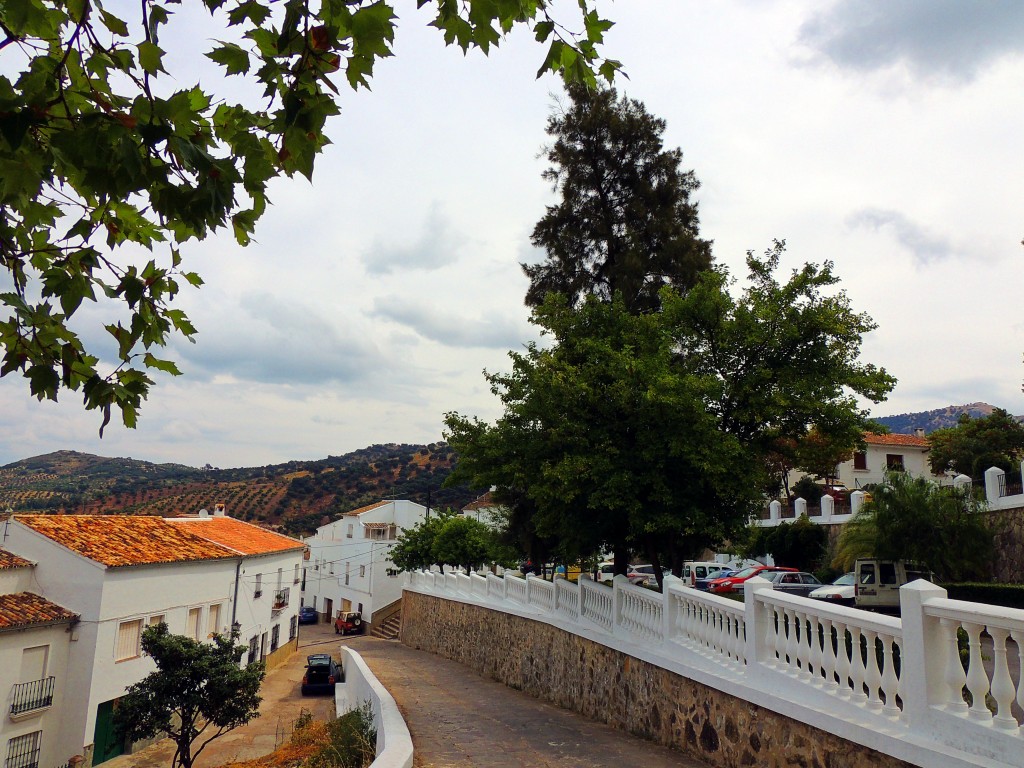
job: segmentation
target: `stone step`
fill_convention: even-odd
[[[385,639],[396,639],[399,637],[401,628],[401,615],[400,612],[391,616],[387,619],[379,626],[372,628],[371,635]]]

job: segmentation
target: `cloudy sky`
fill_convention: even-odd
[[[319,162],[312,186],[301,178],[276,182],[273,208],[258,225],[255,243],[242,250],[227,234],[184,249],[187,264],[207,280],[202,290],[187,289],[179,302],[199,329],[198,344],[174,344],[184,377],[160,377],[134,431],[112,424],[98,440],[99,418],[70,393],[58,404],[31,399],[22,378],[0,379],[0,464],[60,449],[195,465],[248,466],[337,455],[378,442],[428,443],[441,439],[443,413],[452,410],[492,419],[499,409],[480,372],[507,367],[507,352],[536,337],[522,302],[527,284],[518,263],[534,257],[528,235],[554,194],[541,177],[545,119],[561,87],[555,77],[534,78],[544,51],[521,31],[488,57],[447,49],[410,0],[396,3],[401,20],[393,58],[378,65],[372,92],[344,93],[342,114],[328,126],[333,145]],[[604,0],[598,8],[617,22],[605,49],[630,75],[618,86],[668,123],[665,145],[682,147],[685,166],[696,171],[703,236],[713,240],[715,258],[741,276],[746,250],[764,251],[775,238],[787,240],[788,269],[806,261],[832,260],[856,309],[868,312],[881,327],[865,340],[863,358],[885,367],[900,380],[889,400],[872,410],[876,417],[982,400],[1024,414],[1024,301],[1024,4],[1018,2],[746,0],[709,4],[695,0]],[[192,55],[180,69],[183,88],[196,77]],[[567,19],[575,3],[555,5]]]

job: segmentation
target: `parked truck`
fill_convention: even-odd
[[[856,560],[854,571],[856,575],[854,603],[857,608],[887,611],[898,611],[900,606],[899,589],[903,585],[919,579],[935,580],[934,574],[927,568],[912,562],[865,558]]]

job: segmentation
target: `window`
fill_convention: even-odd
[[[353,523],[348,523],[347,528],[346,537],[348,538],[352,538],[353,536]]]
[[[142,620],[138,619],[119,623],[115,652],[115,662],[139,657],[141,653],[141,642]]]
[[[361,564],[359,574],[361,578],[365,577],[365,573],[366,567],[364,564]]]
[[[347,586],[349,585],[350,577],[350,563],[346,561],[345,566],[345,575],[344,573],[345,585]]]
[[[866,451],[856,451],[853,455],[854,470],[865,471],[868,469],[867,464]]]
[[[300,565],[295,563],[294,567],[293,580],[293,584],[298,584],[300,581]]]
[[[220,620],[221,604],[214,604],[209,607],[208,621],[207,625],[208,629],[208,635],[218,634],[220,631]]]
[[[262,594],[262,574],[256,574],[255,581],[254,598],[259,598]]]
[[[188,614],[186,628],[186,636],[190,637],[196,640],[200,640],[200,632],[202,607],[190,608]]]
[[[289,623],[289,641],[295,638],[297,634],[297,616],[292,616]]]
[[[886,584],[893,585],[897,584],[895,564],[890,562],[884,562],[879,564],[880,584]]]
[[[886,462],[887,470],[892,471],[904,471],[904,456],[901,454],[886,454]]]
[[[259,642],[258,635],[255,635],[250,638],[247,659],[247,664],[251,664],[256,661],[257,657]]]
[[[13,738],[8,741],[7,756],[4,768],[36,768],[39,764],[39,758],[41,739],[41,731],[34,732]]]
[[[150,616],[148,622],[149,626],[155,626],[161,623],[166,623],[166,619],[164,614],[155,614],[157,615]]]
[[[273,625],[271,633],[271,639],[270,652],[272,653],[277,650],[279,643],[280,625]]]
[[[329,573],[330,575],[334,575],[334,563],[333,561],[329,563]]]

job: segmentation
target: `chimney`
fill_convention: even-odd
[[[915,436],[920,438],[924,438],[926,436],[925,431],[923,428],[915,428],[914,433]]]
[[[225,517],[225,503],[216,503],[215,506],[213,516],[216,517]]]

